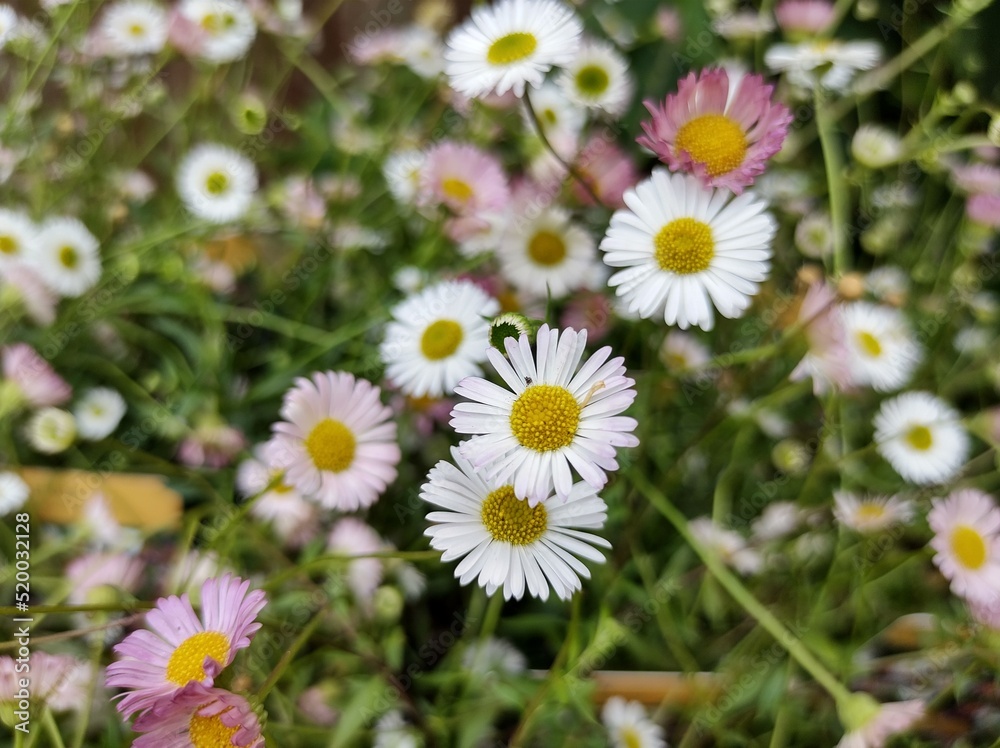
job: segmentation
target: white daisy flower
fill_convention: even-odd
[[[613,696],[607,700],[602,710],[601,719],[608,733],[613,748],[667,748],[663,728],[648,718],[643,707],[639,702],[627,701],[619,696]]]
[[[506,675],[516,675],[524,671],[527,666],[527,661],[524,655],[506,640],[489,637],[485,639],[472,642],[463,654],[462,661],[463,668],[479,677],[486,677],[497,674]]]
[[[876,496],[863,498],[851,493],[840,491],[834,491],[834,516],[839,523],[863,534],[876,533],[894,525],[908,522],[914,514],[914,507],[911,501],[897,497]]]
[[[861,125],[854,134],[851,145],[851,153],[860,164],[872,169],[879,169],[897,162],[902,154],[902,141],[894,131],[880,125],[866,123]]]
[[[898,266],[886,265],[871,270],[865,277],[865,288],[877,298],[891,303],[898,304],[906,297],[910,289],[910,281],[908,273]]]
[[[929,545],[936,551],[933,561],[949,581],[954,593],[976,603],[989,604],[1000,598],[1000,510],[989,495],[975,489],[956,490],[946,498],[934,500],[927,520],[935,534]]]
[[[909,381],[922,358],[922,350],[914,337],[905,315],[899,309],[863,302],[857,302],[841,306],[841,317],[844,327],[844,340],[848,355],[848,364],[853,384],[872,386],[876,391],[885,392],[897,390]]]
[[[64,451],[72,445],[77,435],[76,423],[72,413],[51,406],[37,410],[27,422],[25,432],[28,443],[37,451],[46,454],[56,454]]]
[[[35,253],[31,258],[32,264],[45,283],[55,292],[64,297],[78,297],[93,287],[101,276],[101,264],[98,241],[82,222],[74,218],[59,217],[45,221],[36,235]]]
[[[604,538],[574,528],[601,529],[605,523],[607,507],[591,487],[581,481],[572,486],[564,502],[549,495],[532,504],[521,497],[512,486],[503,481],[489,480],[464,457],[461,446],[452,448],[454,464],[441,460],[430,472],[420,494],[420,498],[445,510],[428,513],[427,520],[435,524],[425,531],[435,549],[443,552],[442,562],[463,558],[454,571],[463,586],[475,580],[490,595],[502,588],[505,599],[521,599],[526,589],[531,596],[547,600],[550,587],[560,599],[567,600],[582,587],[580,577],[589,578],[590,572],[577,556],[602,564],[604,555],[591,546],[612,547]]]
[[[579,49],[582,23],[570,7],[556,0],[500,0],[495,5],[476,7],[467,21],[453,31],[446,41],[445,70],[454,89],[469,97],[481,97],[493,93],[501,95],[512,89],[517,97],[524,96],[525,86],[539,87],[550,68],[571,62]]]
[[[807,517],[806,512],[793,502],[787,501],[775,501],[767,505],[758,518],[753,521],[751,528],[752,539],[756,542],[769,542],[781,539],[795,532]]]
[[[847,731],[835,748],[883,748],[893,735],[907,730],[923,717],[926,707],[921,699],[880,704],[868,694],[858,692],[851,695],[849,706],[845,707],[843,703],[838,703],[838,712]]]
[[[387,367],[386,375],[402,392],[413,397],[440,397],[453,393],[456,385],[466,376],[482,375],[481,363],[485,361],[488,344],[489,319],[499,311],[499,303],[471,281],[445,281],[429,287],[405,300],[391,311],[393,319],[387,326],[385,339],[380,348],[381,358]]]
[[[489,480],[513,483],[515,493],[534,505],[549,496],[553,489],[560,500],[568,498],[573,487],[570,466],[595,489],[602,489],[608,479],[606,471],[617,471],[616,448],[638,446],[638,439],[630,433],[638,426],[634,418],[619,416],[635,400],[634,380],[626,376],[621,356],[610,360],[611,347],[601,348],[580,367],[587,339],[586,331],[553,330],[545,324],[538,330],[534,354],[527,335],[504,340],[509,362],[499,350],[491,347],[487,354],[492,365],[510,389],[504,389],[481,378],[469,377],[457,387],[455,392],[474,401],[457,404],[452,412],[451,426],[459,433],[478,435],[462,445],[462,453]]]
[[[627,208],[615,212],[601,247],[606,265],[625,268],[611,276],[609,283],[626,302],[629,310],[645,318],[661,315],[667,324],[678,324],[683,330],[693,324],[708,330],[714,326],[713,304],[724,317],[737,318],[745,312],[770,268],[771,246],[777,223],[766,210],[767,205],[750,190],[733,199],[728,189],[705,189],[694,175],[670,174],[665,168],[656,168],[651,177],[623,194]]]
[[[8,471],[1,471],[0,476],[0,515],[7,515],[20,509],[26,502],[30,494],[30,488],[18,474]]]
[[[822,211],[814,211],[803,217],[796,225],[794,236],[795,246],[804,256],[813,259],[820,259],[830,256],[834,249],[832,222],[829,214]]]
[[[249,159],[235,150],[221,145],[208,143],[196,146],[181,161],[177,174],[177,190],[187,209],[196,216],[213,223],[226,223],[241,218],[248,210],[258,186],[257,168]]]
[[[266,463],[264,450],[260,447],[254,449],[254,456],[242,462],[237,469],[235,483],[241,494],[246,497],[257,496],[250,510],[252,516],[272,526],[279,538],[290,546],[298,547],[311,538],[318,526],[317,507],[291,486],[284,482],[282,473],[270,469]]]
[[[940,399],[927,392],[914,391],[904,393],[884,402],[874,420],[876,446],[878,451],[903,478],[912,483],[919,484],[943,483],[956,476],[964,463],[970,446],[969,438],[961,422],[959,413]]]
[[[99,32],[105,43],[107,51],[112,55],[121,56],[152,54],[159,52],[166,44],[169,23],[166,11],[160,6],[146,0],[124,0],[108,6],[103,15],[99,27]]]
[[[381,717],[375,726],[373,748],[419,748],[423,745],[416,730],[407,724],[405,719],[399,710],[391,710]]]
[[[36,226],[25,211],[0,208],[0,269],[25,261],[27,257],[26,253],[37,231]]]
[[[95,441],[105,438],[115,430],[126,412],[127,408],[125,401],[117,391],[107,388],[95,388],[86,392],[74,408],[74,413],[77,423],[77,429],[81,439]]]
[[[737,570],[742,574],[754,574],[763,567],[763,559],[757,551],[749,547],[746,540],[737,532],[718,526],[714,521],[707,517],[690,520],[688,527],[691,533],[696,540],[716,554],[723,562]]]
[[[395,478],[400,455],[391,409],[380,402],[380,388],[347,372],[315,372],[311,379],[299,378],[285,395],[280,413],[284,420],[273,425],[274,435],[265,447],[268,466],[275,470],[284,470],[287,483],[327,508],[351,511],[371,505]]]
[[[15,34],[18,24],[18,16],[16,12],[10,5],[2,4],[0,7],[0,51]]]
[[[582,106],[601,109],[613,116],[620,116],[629,105],[634,90],[627,61],[611,44],[600,40],[588,39],[582,44],[580,49],[559,76],[558,83],[570,100]]]
[[[419,25],[412,25],[401,32],[399,54],[409,67],[418,75],[424,78],[431,79],[435,78],[444,71],[443,48],[440,38],[431,30]]]
[[[572,291],[592,286],[601,269],[593,238],[587,230],[571,221],[568,212],[560,208],[553,207],[542,211],[535,218],[517,217],[509,223],[497,252],[501,273],[506,279],[523,291],[536,297],[545,298],[550,294],[554,299],[562,298]]]
[[[843,41],[832,39],[818,39],[792,45],[781,43],[771,46],[765,54],[765,63],[773,72],[786,73],[789,81],[798,86],[809,89],[819,86],[835,91],[843,91],[848,87],[857,71],[873,69],[880,61],[883,54],[880,45],[871,41]]]
[[[550,83],[545,83],[531,97],[531,104],[541,129],[552,148],[566,160],[574,160],[579,148],[579,139],[586,120],[586,112],[582,107],[570,100],[562,90]],[[532,167],[532,173],[549,169],[556,170],[561,177],[565,170],[539,140],[538,143],[539,155]],[[535,124],[531,115],[526,108],[522,113],[526,129],[534,135],[535,131]]]
[[[248,51],[256,35],[256,25],[252,14],[247,4],[239,0],[183,0],[177,8],[181,16],[198,27],[200,34],[195,46],[198,56],[210,62],[221,63],[231,62],[242,58]]]
[[[659,348],[659,359],[668,370],[675,373],[684,373],[702,367],[710,361],[711,357],[710,350],[692,334],[678,331],[670,331]]]
[[[417,195],[421,182],[421,175],[426,159],[426,154],[422,151],[414,149],[409,149],[392,153],[383,164],[383,174],[390,192],[396,201],[402,205],[410,206],[416,202]]]

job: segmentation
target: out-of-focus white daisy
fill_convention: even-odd
[[[808,351],[789,376],[791,381],[798,381],[807,377],[812,377],[814,392],[819,395],[834,389],[843,389],[851,384],[851,373],[847,353],[841,305],[837,303],[836,292],[827,282],[821,280],[811,284],[804,297],[797,316],[796,324],[801,326],[808,345]]]
[[[400,710],[391,710],[381,717],[375,726],[373,748],[420,748],[423,744],[418,732],[407,724]]]
[[[492,637],[486,639],[472,642],[463,654],[462,665],[468,671],[477,676],[504,675],[516,675],[524,671],[527,666],[527,661],[524,655],[506,640]]]
[[[298,491],[284,482],[283,477],[268,467],[265,461],[262,447],[254,449],[255,456],[244,461],[238,466],[236,474],[236,488],[246,497],[257,496],[250,510],[252,516],[272,526],[277,536],[291,547],[300,547],[311,539],[317,528],[318,517],[317,508]]]
[[[967,327],[956,333],[953,343],[955,350],[965,355],[978,355],[988,351],[996,338],[996,333],[981,327]]]
[[[763,564],[763,559],[757,551],[749,547],[745,538],[737,532],[720,527],[709,518],[701,517],[690,521],[688,525],[690,531],[697,541],[714,553],[725,563],[743,574],[753,574],[760,570]]]
[[[401,32],[399,55],[415,73],[424,78],[435,78],[444,71],[443,47],[440,39],[436,33],[420,25],[412,25]]]
[[[213,551],[188,550],[182,555],[175,559],[173,564],[168,568],[166,577],[163,581],[165,593],[180,595],[187,595],[194,605],[200,605],[201,589],[206,581],[214,577],[219,577],[232,571],[224,561]]]
[[[952,592],[971,601],[986,604],[995,602],[1000,596],[1000,510],[989,495],[975,489],[956,490],[946,498],[934,500],[928,516],[929,525],[935,534],[929,545],[936,551],[933,561],[950,581]]]
[[[178,14],[194,28],[180,29],[176,32],[193,34],[194,38],[186,44],[197,56],[210,62],[223,63],[235,61],[245,56],[256,36],[256,25],[250,9],[246,3],[239,0],[182,0],[178,7]]]
[[[54,292],[66,297],[78,297],[93,287],[100,278],[101,266],[98,241],[81,221],[68,217],[58,217],[45,221],[36,235],[35,250],[31,257],[31,263],[43,280]]]
[[[545,83],[531,97],[531,101],[538,125],[554,150],[565,160],[574,160],[579,147],[579,140],[586,118],[584,108],[570,100],[565,93],[553,84]],[[550,170],[562,169],[550,151],[538,142],[539,155],[531,168],[534,175]],[[526,128],[534,134],[536,124],[526,108],[523,113]]]
[[[27,258],[27,251],[32,244],[36,231],[36,226],[25,211],[0,208],[0,270],[12,264],[24,262]]]
[[[70,591],[67,599],[72,604],[81,604],[107,602],[108,592],[115,590],[134,592],[138,586],[144,567],[143,561],[135,555],[119,552],[98,552],[78,556],[66,566],[65,575]]]
[[[899,160],[902,154],[902,141],[895,132],[881,125],[866,123],[857,128],[851,144],[851,151],[855,159],[864,166],[873,169],[879,169],[892,164]]]
[[[909,522],[915,510],[911,501],[896,496],[888,497],[884,496],[862,497],[843,491],[834,491],[834,516],[841,524],[863,534],[875,533],[897,524]]]
[[[844,41],[833,39],[819,39],[796,44],[779,43],[770,47],[765,54],[765,64],[774,72],[785,73],[790,81],[796,85],[809,89],[819,86],[835,91],[843,91],[848,87],[857,71],[873,69],[880,61],[883,54],[880,45],[871,41]]]
[[[638,441],[632,433],[638,424],[632,418],[619,416],[635,400],[634,380],[626,376],[622,357],[611,358],[611,347],[604,347],[582,363],[587,338],[586,331],[553,330],[544,324],[538,331],[534,353],[527,334],[504,340],[508,360],[497,348],[489,348],[488,358],[509,389],[505,389],[483,379],[469,377],[455,391],[473,401],[456,404],[450,425],[459,433],[476,435],[462,445],[462,453],[487,479],[512,484],[517,497],[525,497],[533,505],[549,496],[553,489],[560,499],[568,498],[573,486],[570,466],[597,491],[607,483],[607,471],[617,470],[616,447],[637,447]]]
[[[7,515],[21,508],[27,500],[30,494],[30,488],[18,474],[8,471],[1,471],[0,476],[0,515]]]
[[[835,748],[883,748],[893,735],[907,730],[923,717],[925,710],[924,703],[920,700],[913,700],[880,704],[866,693],[852,693],[848,704],[838,702],[838,714],[847,731]]]
[[[383,164],[383,174],[390,192],[399,204],[406,205],[413,205],[416,201],[417,193],[420,186],[422,169],[426,160],[425,152],[414,149],[409,149],[392,153]]]
[[[548,495],[531,504],[509,484],[502,481],[489,481],[461,454],[461,447],[451,449],[455,465],[442,459],[430,472],[420,494],[421,499],[444,510],[428,513],[427,520],[434,524],[425,531],[435,549],[443,552],[442,562],[462,559],[454,571],[462,586],[476,580],[489,596],[501,588],[505,599],[521,599],[526,589],[531,596],[547,600],[550,587],[560,599],[567,600],[582,587],[580,577],[590,578],[590,571],[577,557],[603,564],[604,555],[592,546],[611,547],[605,539],[577,528],[600,529],[605,524],[607,507],[592,487],[582,482],[573,485],[564,500]]]
[[[677,331],[670,331],[665,338],[659,349],[659,359],[668,370],[677,373],[682,373],[697,369],[708,363],[711,358],[711,354],[707,346],[697,339],[693,334]]]
[[[909,292],[910,282],[907,272],[898,266],[886,265],[874,269],[865,276],[865,286],[868,291],[881,300],[896,306],[901,304]]]
[[[583,43],[571,62],[567,63],[558,80],[559,85],[569,99],[582,106],[600,109],[613,116],[619,116],[630,103],[634,87],[630,75],[627,61],[612,45],[602,40],[588,39]]]
[[[18,25],[18,16],[15,10],[9,5],[4,4],[0,6],[0,51],[14,35]]]
[[[909,381],[922,358],[922,350],[914,337],[905,315],[899,310],[866,302],[856,302],[843,306],[841,315],[845,331],[844,341],[848,352],[852,382],[857,385],[871,385],[876,391],[885,392],[899,389]]]
[[[396,428],[391,409],[380,402],[381,389],[346,372],[315,372],[310,379],[299,378],[285,395],[280,413],[283,420],[273,425],[274,435],[266,446],[267,462],[272,469],[284,470],[287,483],[327,508],[349,511],[372,505],[395,477],[401,454],[396,441]]]
[[[582,23],[570,7],[556,0],[500,0],[492,5],[475,7],[470,18],[449,35],[445,52],[446,72],[454,89],[468,97],[481,97],[491,93],[501,95],[512,89],[517,97],[524,96],[526,86],[540,87],[545,75],[552,67],[570,63],[579,50]]]
[[[349,556],[365,556],[392,549],[390,545],[372,528],[364,522],[353,517],[345,517],[337,522],[332,528],[327,543],[327,550],[333,554]],[[357,602],[369,609],[377,589],[381,583],[384,569],[383,559],[367,557],[351,561],[347,567],[347,582]]]
[[[194,147],[182,160],[177,170],[177,190],[187,209],[196,216],[213,223],[225,223],[239,219],[247,212],[258,186],[257,168],[250,160],[235,150],[218,144],[206,143]]]
[[[792,502],[786,501],[776,501],[767,505],[759,517],[752,524],[751,530],[753,539],[758,542],[770,542],[790,535],[800,526],[805,518],[805,513],[799,506]]]
[[[959,413],[942,400],[927,392],[914,391],[904,393],[883,403],[874,419],[876,448],[879,452],[904,479],[915,484],[943,483],[957,475],[968,454],[969,438],[961,423]]]
[[[104,11],[98,30],[104,44],[104,48],[110,55],[123,56],[153,54],[161,51],[166,43],[168,32],[168,17],[166,11],[157,4],[143,0],[123,0],[107,7]]]
[[[663,728],[648,718],[643,707],[639,702],[627,701],[619,696],[613,696],[607,701],[602,709],[601,716],[613,748],[667,748]]]
[[[73,410],[77,423],[77,429],[81,439],[96,441],[104,438],[112,433],[125,415],[127,408],[125,401],[117,391],[107,388],[94,388],[84,393],[81,399],[76,405]]]
[[[489,319],[499,311],[499,302],[469,280],[439,282],[408,298],[392,310],[393,320],[387,325],[385,339],[380,348],[381,357],[387,367],[386,376],[405,394],[415,397],[440,397],[453,393],[455,387],[463,378],[482,374],[481,363],[485,362],[488,343]]]
[[[609,284],[627,301],[629,310],[644,318],[662,315],[666,324],[678,324],[683,330],[693,324],[708,330],[714,326],[713,305],[727,319],[743,315],[770,269],[771,244],[777,223],[766,210],[767,205],[749,190],[734,199],[728,189],[704,188],[696,176],[669,173],[666,169],[656,168],[651,177],[623,195],[628,208],[615,212],[600,248],[605,252],[604,262],[611,267],[624,268],[610,277]]]
[[[751,10],[726,13],[713,20],[712,26],[716,33],[727,39],[736,41],[745,40],[752,40],[767,34],[774,30],[775,25],[773,20],[767,15]]]
[[[512,220],[497,251],[502,275],[519,289],[535,297],[544,298],[551,294],[552,298],[559,299],[573,291],[592,286],[600,267],[593,238],[586,229],[572,222],[568,213],[560,208],[553,207],[538,213],[535,218],[519,217]]]
[[[44,454],[56,454],[64,451],[72,445],[77,435],[76,423],[72,414],[67,411],[53,407],[47,407],[36,411],[26,424],[25,431],[27,440],[33,449]]]
[[[143,542],[142,533],[138,528],[122,527],[103,492],[97,491],[87,498],[82,507],[80,525],[93,546],[98,548],[119,551],[138,552]]]
[[[795,247],[806,257],[814,259],[821,259],[830,255],[833,250],[833,233],[830,215],[822,211],[815,211],[806,215],[797,223],[794,235]]]

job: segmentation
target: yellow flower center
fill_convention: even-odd
[[[0,253],[8,255],[16,254],[19,249],[19,244],[14,238],[8,235],[0,235]]]
[[[73,269],[78,265],[79,257],[75,248],[67,245],[61,248],[59,254],[59,262],[68,269]]]
[[[201,23],[202,27],[211,34],[215,35],[222,31],[231,27],[236,23],[236,18],[229,12],[220,14],[216,13],[211,13],[204,16]]]
[[[595,97],[599,96],[607,90],[610,82],[610,78],[606,70],[596,65],[587,65],[578,70],[575,79],[577,89],[586,96]]]
[[[856,510],[856,517],[861,522],[873,522],[882,519],[886,513],[885,506],[875,503],[861,503]]]
[[[474,192],[472,188],[466,181],[452,177],[442,180],[441,185],[441,189],[445,196],[459,202],[465,203],[473,196]]]
[[[425,329],[421,339],[421,351],[426,358],[433,361],[441,360],[450,356],[456,351],[463,339],[463,330],[459,323],[452,320],[442,319],[434,322]]]
[[[642,742],[636,730],[630,727],[625,727],[620,730],[619,737],[626,747],[627,748],[642,748]]]
[[[207,177],[206,182],[206,188],[209,193],[213,195],[221,195],[227,190],[229,183],[229,179],[224,173],[218,172],[214,172]]]
[[[733,170],[743,162],[747,149],[747,143],[744,132],[736,122],[721,114],[708,114],[694,118],[681,127],[676,136],[676,145],[678,149],[687,153],[694,162],[703,164],[710,176],[717,176]]]
[[[193,680],[200,681],[206,677],[204,662],[206,657],[210,657],[220,664],[225,665],[230,651],[230,642],[224,634],[216,631],[202,631],[188,638],[177,647],[169,659],[166,669],[166,680],[183,687]]]
[[[905,437],[908,444],[915,449],[921,451],[925,451],[931,448],[933,441],[932,433],[926,426],[918,425],[910,428]]]
[[[348,468],[353,463],[356,446],[356,441],[353,432],[341,422],[330,418],[326,418],[318,423],[312,430],[305,441],[306,448],[316,467],[321,470],[327,470],[333,472],[340,472]]]
[[[546,230],[541,230],[532,237],[528,246],[528,254],[535,263],[546,267],[557,265],[562,262],[566,255],[566,244],[560,235]]]
[[[683,275],[692,274],[704,271],[709,267],[714,256],[714,241],[711,227],[700,220],[684,217],[672,221],[664,226],[654,237],[655,257],[660,269]]]
[[[565,447],[571,443],[576,433],[580,418],[581,408],[571,393],[561,386],[549,385],[534,385],[527,388],[513,404],[510,417],[510,423],[513,434],[522,446],[540,452],[552,451]]]
[[[968,569],[979,569],[986,562],[988,553],[986,544],[982,535],[972,527],[959,524],[951,533],[951,548],[954,555],[961,565]]]
[[[856,339],[858,344],[866,354],[874,358],[880,356],[882,352],[882,347],[877,338],[870,333],[865,331],[860,331],[856,333]]]
[[[221,714],[209,716],[201,716],[195,712],[189,723],[189,739],[195,748],[233,748],[232,738],[238,730],[240,726],[228,727],[221,721]]]
[[[531,55],[537,47],[537,40],[533,34],[522,32],[514,32],[497,39],[490,47],[487,53],[487,61],[493,65],[508,65],[524,59]]]
[[[138,37],[143,35],[145,31],[144,27],[138,23],[134,23],[129,26],[129,33],[133,36]]]
[[[517,498],[512,487],[508,485],[491,492],[484,501],[481,510],[482,522],[495,540],[521,546],[528,545],[539,539],[547,530],[547,511],[541,502],[533,508],[529,506],[528,502]]]

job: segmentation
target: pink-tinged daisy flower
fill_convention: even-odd
[[[27,264],[14,262],[6,265],[0,264],[0,294],[18,299],[23,306],[27,314],[36,325],[47,327],[55,321],[59,298],[45,283],[35,269]],[[4,237],[0,236],[0,242]]]
[[[237,651],[249,646],[252,637],[261,625],[254,620],[266,603],[265,593],[260,590],[249,591],[249,581],[227,575],[206,581],[201,590],[201,617],[195,614],[187,595],[161,598],[145,618],[150,629],[135,631],[114,648],[121,659],[107,667],[107,682],[109,686],[130,689],[122,698],[117,708],[125,717],[149,710],[193,681],[211,687],[215,676],[231,663]]]
[[[838,703],[838,712],[847,732],[834,748],[883,748],[893,735],[908,730],[923,717],[926,709],[922,700],[914,700],[881,704],[867,694],[858,692],[850,695],[846,702]]]
[[[134,731],[144,733],[133,742],[133,748],[264,748],[265,743],[257,715],[244,697],[223,689],[206,687],[199,682],[191,682],[171,697],[160,702],[137,719],[133,726]]]
[[[262,445],[254,449],[255,456],[242,462],[237,469],[236,486],[245,497],[257,496],[250,509],[251,516],[272,526],[276,535],[291,548],[301,547],[314,537],[318,526],[318,508],[298,491],[287,484],[280,473],[271,470],[267,465]]]
[[[514,493],[529,500],[531,507],[548,497],[554,490],[559,499],[567,500],[573,487],[571,467],[594,489],[602,489],[608,480],[607,471],[617,470],[616,448],[638,446],[638,439],[630,433],[638,426],[634,418],[619,416],[635,400],[634,380],[626,376],[622,357],[610,359],[611,347],[602,348],[581,365],[587,338],[586,331],[553,330],[544,324],[537,332],[535,353],[526,334],[504,340],[509,362],[499,350],[491,347],[487,354],[491,364],[510,389],[505,389],[478,377],[465,378],[455,392],[474,401],[455,405],[451,425],[458,433],[477,435],[462,445],[461,452],[489,480],[512,483]]]
[[[53,712],[62,712],[81,708],[90,703],[89,686],[97,676],[89,663],[68,655],[52,654],[40,651],[32,651],[30,662],[30,699],[36,704],[40,702],[45,703]],[[21,687],[19,681],[25,677],[23,662],[19,665],[12,657],[4,656],[0,658],[0,704],[20,701]]]
[[[911,501],[895,496],[875,496],[862,498],[854,494],[840,491],[834,491],[834,516],[839,523],[860,533],[865,534],[878,532],[896,524],[908,522],[914,514],[914,508]]]
[[[224,423],[209,419],[197,426],[180,444],[177,455],[179,461],[190,467],[206,467],[217,469],[227,466],[247,445],[245,436],[239,429]]]
[[[68,600],[71,604],[82,604],[105,601],[108,593],[115,594],[114,589],[133,593],[138,585],[144,566],[143,562],[137,557],[124,553],[91,553],[76,558],[66,567],[65,576],[70,585]]]
[[[706,69],[697,74],[692,72],[678,83],[678,93],[669,95],[662,106],[657,107],[651,99],[644,102],[653,120],[641,122],[645,135],[637,138],[637,142],[653,151],[671,170],[691,172],[700,178],[705,186],[727,188],[738,194],[764,171],[767,160],[780,150],[793,116],[785,105],[771,101],[773,86],[765,85],[761,75],[746,75],[733,84],[725,69]]]
[[[639,180],[639,173],[632,159],[614,143],[597,134],[585,144],[577,160],[577,169],[581,177],[586,181],[603,205],[613,208],[625,207],[623,196],[626,190],[634,186]],[[575,198],[587,205],[593,204],[593,197],[578,181],[572,181]]]
[[[969,197],[966,203],[966,215],[970,221],[983,226],[995,229],[1000,227],[1000,195],[994,194],[977,194]]]
[[[802,36],[819,34],[824,31],[832,24],[836,17],[836,13],[832,3],[825,0],[784,0],[775,9],[774,14],[780,28],[788,35],[794,38]]]
[[[510,195],[507,179],[498,160],[493,156],[473,145],[446,141],[428,150],[420,175],[421,189],[421,201],[426,205],[444,205],[458,215],[469,216],[482,216],[501,211],[508,203]]]
[[[907,392],[883,402],[874,419],[876,449],[904,479],[912,483],[924,485],[947,482],[959,473],[969,452],[970,442],[958,412],[944,401],[927,392]]]
[[[985,603],[974,601],[968,601],[968,605],[969,611],[974,620],[981,625],[995,630],[1000,631],[1000,595],[996,595],[991,601]]]
[[[4,378],[15,385],[19,396],[31,406],[37,408],[59,405],[68,401],[72,395],[72,389],[32,347],[25,343],[16,343],[0,349],[0,356]]]
[[[952,168],[951,173],[952,182],[957,189],[969,194],[1000,194],[1000,168],[992,164],[974,163],[956,166]]]
[[[796,323],[800,325],[809,347],[806,354],[789,376],[792,382],[812,377],[814,394],[821,395],[833,389],[842,390],[851,384],[851,371],[848,361],[843,320],[834,289],[824,281],[811,284],[801,304]]]
[[[286,393],[280,413],[284,420],[273,425],[274,435],[264,448],[271,469],[285,470],[285,482],[327,508],[351,511],[372,505],[395,478],[401,453],[396,441],[396,428],[391,409],[380,401],[380,388],[347,372],[315,372],[310,379],[298,378],[293,388]]]
[[[614,323],[614,313],[611,300],[603,293],[587,291],[582,291],[573,294],[560,316],[560,327],[586,331],[590,342],[597,343],[609,333]]]
[[[952,591],[970,601],[992,603],[1000,597],[1000,511],[990,496],[975,489],[953,491],[947,498],[934,500],[927,520],[935,534],[929,545],[936,551],[933,561],[950,581]]]
[[[348,556],[363,556],[347,565],[347,582],[357,602],[366,608],[370,607],[376,591],[382,581],[385,562],[380,558],[364,557],[384,551],[392,550],[392,546],[385,541],[376,531],[363,521],[352,517],[347,517],[338,521],[332,528],[327,543],[327,550],[333,554]]]

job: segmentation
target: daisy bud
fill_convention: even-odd
[[[961,105],[966,106],[972,105],[978,99],[978,93],[976,87],[972,84],[966,81],[961,81],[955,85],[952,91],[952,95],[955,101]]]
[[[837,288],[838,295],[845,300],[855,300],[861,297],[864,292],[864,279],[861,274],[852,272],[842,276],[838,283]]]
[[[267,109],[260,97],[252,93],[245,93],[237,99],[231,115],[234,125],[240,132],[251,135],[256,135],[262,131],[267,122]]]
[[[376,589],[373,606],[376,620],[382,623],[391,624],[398,622],[403,611],[404,601],[402,594],[395,587],[384,585]]]
[[[76,420],[70,412],[53,407],[47,407],[37,411],[27,424],[26,437],[31,446],[37,451],[46,454],[56,454],[64,451],[72,445],[77,435]]]
[[[987,137],[994,146],[1000,147],[1000,113],[992,117],[987,130]]]
[[[854,136],[851,145],[851,153],[857,161],[868,168],[877,169],[891,164],[899,160],[902,152],[902,146],[901,141],[897,135],[889,129],[876,125],[865,124],[859,127]]]
[[[501,351],[505,350],[504,341],[508,338],[518,340],[522,334],[527,334],[530,342],[534,340],[535,334],[540,326],[540,323],[531,320],[520,313],[508,312],[495,317],[490,325],[489,336],[489,345]]]
[[[810,452],[803,443],[795,439],[784,439],[776,444],[772,450],[771,457],[775,466],[783,472],[795,475],[803,474],[808,468],[810,461]]]

